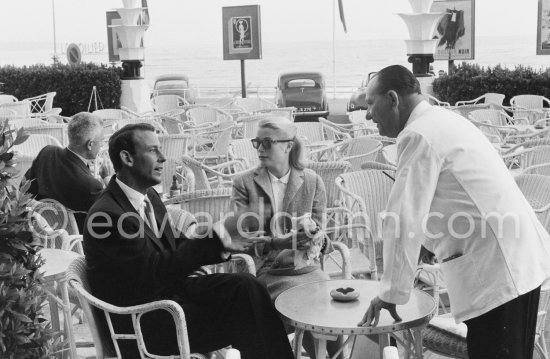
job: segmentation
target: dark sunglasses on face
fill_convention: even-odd
[[[259,148],[261,144],[264,149],[269,150],[274,143],[291,142],[293,141],[293,139],[285,140],[273,140],[269,138],[267,138],[261,139],[257,137],[258,138],[251,139],[252,144],[255,149],[259,149]]]

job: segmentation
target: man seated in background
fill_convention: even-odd
[[[188,238],[183,234],[177,233],[168,220],[167,211],[159,195],[152,187],[160,183],[165,158],[161,151],[159,141],[151,125],[141,123],[124,127],[112,135],[109,141],[109,154],[115,173],[106,188],[89,211],[83,237],[89,282],[94,295],[111,304],[127,307],[165,299],[176,300],[184,309],[191,352],[205,353],[231,345],[241,352],[242,359],[293,359],[292,351],[281,321],[264,286],[254,276],[244,273],[189,276],[203,265],[219,263],[227,259],[230,251],[242,251],[253,244],[235,235],[231,238],[221,222],[216,222],[202,238]],[[147,349],[157,355],[174,355],[178,350],[175,327],[170,314],[164,311],[154,311],[142,316],[141,327]],[[135,341],[119,341],[123,357],[139,357]],[[112,317],[115,328],[120,332],[128,332],[132,327],[129,317]]]
[[[90,162],[96,158],[103,142],[103,120],[88,112],[82,112],[73,116],[68,125],[68,131],[69,145],[65,148],[54,146],[45,146],[40,152],[25,175],[26,180],[32,180],[29,191],[37,200],[52,199],[57,201],[74,212],[75,219],[80,233],[82,233],[86,213],[95,201],[103,188],[103,182],[94,176],[90,169]]]

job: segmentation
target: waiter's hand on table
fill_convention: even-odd
[[[386,302],[382,300],[378,297],[374,297],[371,301],[370,305],[362,319],[358,324],[358,326],[376,326],[378,323],[381,309],[387,309],[391,315],[395,321],[402,321],[401,317],[397,314],[396,309],[396,304]]]

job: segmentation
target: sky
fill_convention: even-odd
[[[148,0],[151,25],[146,34],[146,43],[162,46],[208,43],[222,43],[221,7],[228,6],[259,4],[261,8],[262,42],[330,41],[332,37],[332,22],[333,0]],[[0,23],[0,43],[6,47],[24,46],[28,43],[53,43],[53,27],[52,4],[55,4],[55,20],[57,43],[76,43],[107,42],[105,12],[122,6],[122,0],[1,0],[4,6]],[[408,0],[343,0],[348,33],[344,33],[337,15],[336,30],[336,41],[369,39],[408,38],[406,26],[396,13],[411,13],[411,8]],[[487,36],[536,35],[537,15],[537,0],[476,0],[475,27],[476,36]]]

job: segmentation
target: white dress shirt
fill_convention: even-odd
[[[274,213],[278,213],[283,210],[283,205],[284,197],[289,180],[290,174],[290,169],[285,175],[280,178],[278,178],[270,172],[268,171],[269,176],[271,183],[273,193],[274,203],[272,203],[273,211]]]
[[[146,217],[145,210],[145,201],[146,195],[139,192],[130,187],[123,182],[116,178],[116,183],[120,186],[121,190],[125,193],[129,201],[136,210],[140,216],[144,221],[149,221]],[[154,210],[152,214],[154,220],[156,220],[154,216]]]
[[[120,187],[127,197],[129,201],[136,210],[142,219],[147,221],[145,213],[145,200],[146,196],[130,187],[123,182],[116,178],[116,182]],[[231,236],[226,230],[222,222],[219,221],[214,224],[212,229],[218,236],[225,249],[231,244]],[[225,259],[229,258],[230,254],[231,253],[223,251],[221,254],[221,258],[225,260]],[[151,211],[153,221],[156,221],[154,211]],[[165,223],[164,220],[160,223]]]
[[[452,312],[457,322],[476,317],[538,287],[550,274],[550,239],[495,149],[484,135],[464,117],[447,110],[430,105],[423,101],[414,108],[404,129],[397,138],[397,152],[398,158],[396,180],[390,194],[385,217],[382,223],[382,233],[384,244],[384,272],[381,282],[380,299],[391,303],[404,304],[409,299],[421,244],[434,253],[439,260],[448,288]]]

